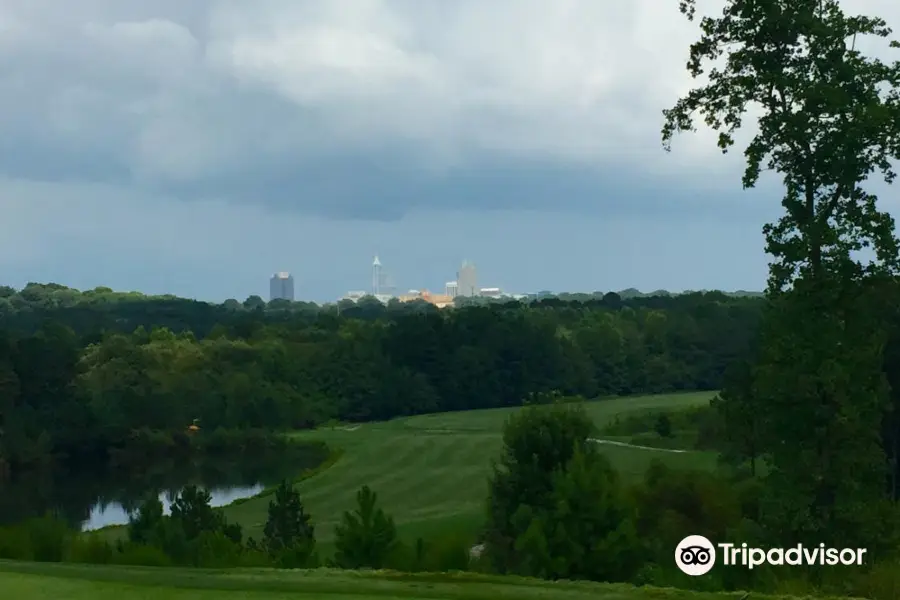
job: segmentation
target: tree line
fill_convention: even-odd
[[[10,470],[24,468],[55,457],[100,460],[113,449],[159,439],[151,431],[181,438],[194,422],[206,431],[259,429],[271,432],[314,427],[331,420],[368,421],[425,413],[521,405],[529,394],[553,392],[589,398],[604,396],[719,388],[728,364],[746,355],[762,310],[763,300],[712,293],[625,299],[609,294],[586,302],[551,299],[533,303],[510,302],[440,311],[431,307],[362,306],[361,313],[319,311],[238,310],[188,301],[123,295],[100,301],[96,291],[85,293],[86,300],[49,308],[47,298],[59,294],[72,299],[73,290],[53,285],[26,289],[16,295],[42,305],[40,323],[32,323],[36,309],[7,314],[0,335],[0,459]]]

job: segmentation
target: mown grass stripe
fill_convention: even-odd
[[[411,541],[423,532],[452,530],[468,519],[473,530],[484,514],[483,507],[491,460],[498,456],[502,446],[502,426],[519,407],[417,416],[376,424],[362,424],[352,431],[338,428],[298,433],[297,438],[323,441],[344,453],[332,467],[297,485],[317,530],[317,538],[327,545],[333,538],[333,529],[345,511],[354,509],[356,491],[365,483],[378,493],[381,506],[393,516],[404,536]],[[682,409],[707,403],[715,392],[704,392],[609,399],[586,404],[587,413],[601,426],[618,416],[639,412]],[[708,453],[658,453],[606,445],[602,450],[627,478],[639,478],[653,459],[682,467],[709,468],[715,464],[715,456]],[[248,535],[259,537],[265,519],[269,498],[259,498],[226,508],[226,515],[244,525]]]
[[[622,584],[601,584],[586,582],[553,582],[525,578],[492,576],[469,573],[437,573],[409,574],[375,571],[342,571],[327,569],[289,571],[265,569],[220,570],[28,563],[0,561],[0,589],[30,600],[92,600],[97,599],[136,600],[153,599],[176,600],[220,597],[247,600],[270,600],[285,598],[326,598],[330,600],[401,599],[412,600],[588,600],[736,600],[741,596],[735,593],[704,593],[663,588],[639,587]],[[777,597],[753,594],[755,600],[776,600]]]

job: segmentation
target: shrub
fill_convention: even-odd
[[[654,429],[661,438],[668,438],[672,436],[672,423],[669,416],[663,412],[657,418]]]
[[[472,544],[464,537],[455,535],[438,538],[424,544],[424,570],[434,572],[459,571],[468,570],[470,561],[469,554]]]
[[[33,560],[41,562],[62,562],[70,541],[74,537],[73,532],[65,521],[52,516],[46,516],[40,518],[30,519],[23,525],[27,531],[30,539]]]
[[[173,560],[160,548],[141,544],[127,543],[122,546],[120,551],[114,554],[111,561],[113,564],[137,566],[144,566],[165,567],[173,565]]]
[[[31,541],[29,532],[21,525],[0,528],[0,559],[19,560],[33,560],[33,555]]]
[[[894,600],[900,597],[900,561],[885,561],[874,566],[867,572],[856,575],[851,583],[852,593],[856,596],[868,598],[872,600]]]
[[[68,551],[66,559],[69,562],[95,564],[107,564],[111,562],[114,554],[114,548],[110,543],[100,536],[95,534],[82,534],[74,537],[71,542]]]
[[[193,566],[208,568],[227,568],[240,566],[242,549],[241,545],[236,543],[221,532],[203,531],[190,543]]]

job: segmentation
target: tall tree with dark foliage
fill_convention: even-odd
[[[900,64],[867,57],[859,49],[864,38],[880,39],[896,50],[897,42],[886,43],[891,31],[881,18],[845,14],[838,0],[728,0],[720,16],[700,18],[701,38],[691,46],[687,69],[693,78],[707,78],[664,113],[663,141],[667,150],[675,133],[693,130],[697,117],[718,132],[718,146],[727,153],[751,108],[758,112],[757,129],[745,150],[744,188],[754,187],[764,170],[778,173],[784,186],[783,217],[764,228],[767,250],[772,256],[768,293],[770,305],[761,336],[760,355],[749,393],[726,395],[737,402],[750,397],[762,414],[763,438],[773,442],[767,450],[769,495],[763,515],[781,542],[834,540],[876,550],[887,530],[873,506],[884,498],[885,457],[878,434],[889,396],[882,372],[884,331],[882,282],[897,273],[898,245],[891,216],[879,208],[869,180],[879,176],[889,183],[896,177],[890,164],[900,156]],[[695,0],[680,0],[681,13],[695,21]]]

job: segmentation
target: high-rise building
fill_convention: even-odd
[[[445,295],[455,298],[458,294],[458,281],[449,281],[451,282],[446,282],[445,287]]]
[[[468,261],[464,261],[457,275],[457,295],[465,297],[472,297],[478,295],[479,289],[477,286],[477,277],[475,265]]]
[[[380,295],[383,282],[382,264],[377,254],[374,258],[372,265],[372,294],[376,297]]]
[[[278,272],[271,277],[270,282],[270,300],[282,299],[287,300],[294,301],[294,279],[288,272]]]

